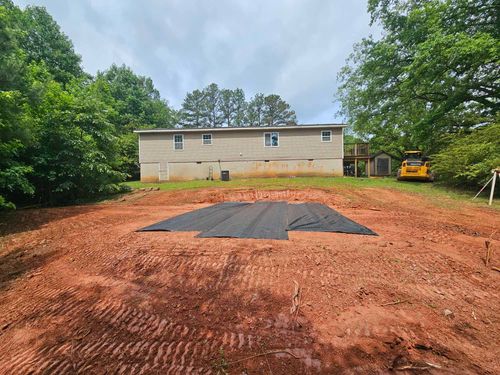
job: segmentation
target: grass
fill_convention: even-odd
[[[375,188],[388,188],[414,194],[420,194],[438,200],[441,198],[447,198],[462,202],[466,201],[484,206],[487,202],[488,192],[483,192],[477,200],[471,202],[471,198],[475,195],[476,192],[455,190],[437,184],[417,182],[404,182],[398,181],[394,178],[365,178],[343,177],[297,177],[293,178],[261,178],[235,179],[225,182],[217,180],[215,181],[201,180],[185,181],[176,181],[157,183],[142,183],[139,181],[132,181],[124,183],[133,189],[152,187],[173,191],[178,190],[209,188],[253,188],[273,190],[290,189],[323,188],[330,188],[350,190],[352,189]],[[500,208],[500,202],[497,200],[492,207]]]

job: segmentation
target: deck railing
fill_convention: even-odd
[[[344,156],[359,157],[368,157],[369,155],[369,144],[367,143],[348,143],[344,144]]]

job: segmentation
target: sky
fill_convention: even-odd
[[[370,27],[366,0],[109,0],[15,0],[16,4],[24,8],[27,4],[44,6],[72,41],[77,53],[81,55],[84,69],[91,74],[107,69],[112,63],[128,65],[138,74],[150,77],[161,94],[174,108],[179,109],[187,92],[203,88],[214,81],[223,89],[243,88],[248,98],[256,93],[278,94],[287,101],[296,112],[298,123],[315,123],[342,122],[343,118],[338,114],[339,106],[335,99],[338,73],[351,52],[353,44],[370,35],[377,33],[376,27]]]

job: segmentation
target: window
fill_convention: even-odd
[[[323,130],[325,131],[321,131],[321,141],[324,142],[331,142],[332,140],[332,134],[331,130]]]
[[[265,148],[266,147],[279,147],[279,133],[277,132],[271,132],[269,133],[264,133]]]
[[[184,146],[184,135],[182,134],[176,134],[173,136],[174,144],[174,150],[183,150]]]
[[[202,134],[202,144],[205,145],[212,145],[212,134]]]

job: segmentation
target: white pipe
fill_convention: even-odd
[[[495,186],[497,178],[497,171],[495,170],[493,174],[492,186],[491,188],[489,200],[489,204],[490,206],[492,205],[495,188]]]
[[[477,198],[482,191],[486,188],[488,184],[492,181],[493,177],[491,177],[480,190],[472,199],[473,200]]]

